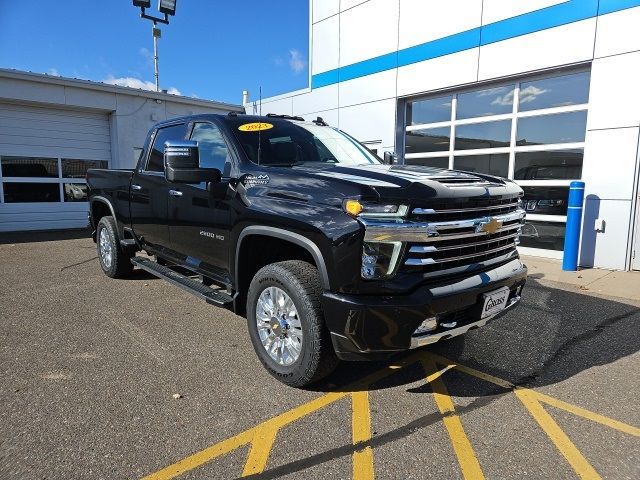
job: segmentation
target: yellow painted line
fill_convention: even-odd
[[[616,420],[604,416],[565,402],[538,392],[534,392],[534,393],[538,400],[550,405],[564,410],[579,416],[601,424],[620,431],[635,436],[640,436],[640,429]]]
[[[464,365],[456,364],[456,370],[463,372],[480,379],[504,388],[507,389],[512,389],[516,386],[510,382],[472,368]],[[451,364],[451,360],[434,353],[429,353],[428,357],[440,364],[445,365]]]
[[[352,437],[353,445],[357,446],[359,443],[368,442],[371,438],[371,422],[369,398],[368,390],[352,393]],[[373,454],[371,446],[367,446],[362,449],[353,452],[352,457],[352,471],[354,480],[372,480],[374,476]]]
[[[280,428],[320,409],[344,397],[348,393],[338,392],[331,392],[290,410],[236,435],[191,455],[144,478],[146,480],[155,480],[172,478],[194,469],[216,458],[253,441],[256,432],[266,426],[275,428],[276,432]]]
[[[269,456],[279,428],[272,422],[266,422],[256,429],[242,474],[243,477],[263,472],[266,467]]]
[[[478,460],[463,427],[459,416],[455,414],[455,407],[451,398],[441,377],[448,370],[456,366],[451,364],[439,371],[434,360],[422,360],[423,367],[427,376],[427,381],[431,384],[433,392],[433,396],[440,413],[444,415],[443,422],[446,428],[463,475],[465,479],[485,479]]]
[[[599,475],[568,437],[548,413],[540,403],[536,397],[537,393],[529,389],[515,388],[514,392],[531,414],[543,430],[549,437],[580,478],[585,479],[601,479]]]
[[[182,474],[242,446],[250,442],[253,438],[255,429],[252,428],[230,438],[222,441],[196,453],[145,477],[143,480],[151,480],[170,479]]]

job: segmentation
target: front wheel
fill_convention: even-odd
[[[259,358],[269,373],[282,382],[290,386],[301,387],[315,382],[330,374],[338,364],[324,320],[320,304],[321,287],[317,269],[309,263],[301,261],[286,261],[268,265],[259,270],[251,282],[247,297],[247,314],[248,328],[252,343]]]

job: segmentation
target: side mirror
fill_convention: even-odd
[[[219,169],[205,168],[200,168],[199,161],[199,150],[197,141],[167,141],[165,144],[164,155],[165,175],[168,181],[174,183],[184,183],[188,184],[204,182],[211,182],[216,183],[221,181],[221,173]]]
[[[396,157],[394,153],[395,152],[385,151],[383,155],[383,163],[387,165],[393,165],[395,162]]]

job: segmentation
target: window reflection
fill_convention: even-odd
[[[586,131],[587,111],[578,111],[551,115],[546,115],[522,118],[518,119],[516,144],[519,146],[532,145],[584,142]]]
[[[511,113],[513,108],[515,85],[509,85],[459,94],[457,98],[457,107],[456,118],[461,119]]]
[[[60,202],[60,191],[58,183],[28,183],[6,182],[3,185],[5,203],[38,202]]]
[[[62,159],[62,176],[65,178],[85,178],[88,169],[104,169],[108,168],[108,161],[73,159]]]
[[[572,149],[570,150],[534,152],[522,152],[516,153],[514,178],[517,180],[562,180],[581,179],[584,149]]]
[[[527,111],[539,109],[581,104],[587,104],[589,95],[590,72],[582,72],[520,83],[519,106],[519,111]]]
[[[84,183],[65,183],[63,188],[64,194],[64,201],[68,202],[87,201],[88,186]]]
[[[442,127],[440,128],[423,129],[406,132],[406,153],[432,152],[439,151],[449,151],[450,135],[450,127]]]
[[[51,158],[27,157],[16,157],[2,156],[0,161],[2,170],[2,176],[7,177],[58,177],[58,160]]]
[[[494,154],[482,155],[460,156],[454,158],[454,168],[458,170],[463,170],[471,172],[475,172],[504,177],[508,177],[509,154]]]
[[[522,230],[522,234],[520,238],[520,246],[534,248],[538,248],[559,251],[563,251],[564,247],[564,239],[566,227],[566,223],[547,222],[531,221],[527,221]]]
[[[434,157],[430,158],[414,158],[406,160],[406,164],[411,165],[419,165],[432,167],[445,169],[449,169],[449,157]]]
[[[558,215],[565,216],[567,212],[569,186],[523,186],[524,194],[523,199],[524,207],[527,213],[547,215]]]
[[[411,125],[451,121],[452,95],[428,99],[407,103],[407,124]]]
[[[511,120],[503,120],[501,121],[486,122],[477,124],[459,125],[456,127],[455,150],[463,150],[502,147],[510,147],[511,129]]]

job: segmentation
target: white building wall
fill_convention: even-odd
[[[391,150],[395,143],[397,98],[459,87],[575,65],[591,66],[591,86],[583,174],[588,194],[580,262],[586,266],[619,269],[630,268],[634,196],[637,192],[638,144],[640,125],[640,38],[637,27],[640,23],[640,0],[529,0],[516,2],[509,0],[329,0],[310,0],[311,18],[311,76],[328,73],[331,78],[327,85],[279,96],[277,103],[266,100],[272,113],[288,113],[310,117],[318,115],[364,142],[380,140],[384,150]],[[447,45],[454,45],[462,31],[467,40],[477,34],[477,45],[404,65],[396,52],[429,42],[449,41]],[[526,15],[544,15],[547,8],[564,8],[565,21],[556,21],[524,34],[518,32]],[[512,34],[491,43],[480,35],[481,29],[491,24],[499,27],[515,18]],[[378,71],[359,74],[362,64],[372,59],[382,67]],[[595,218],[605,219],[606,227],[601,233],[594,230]],[[574,13],[589,10],[595,12],[583,18]],[[388,68],[383,65],[398,61],[401,65]],[[595,11],[606,12],[596,17]]]

